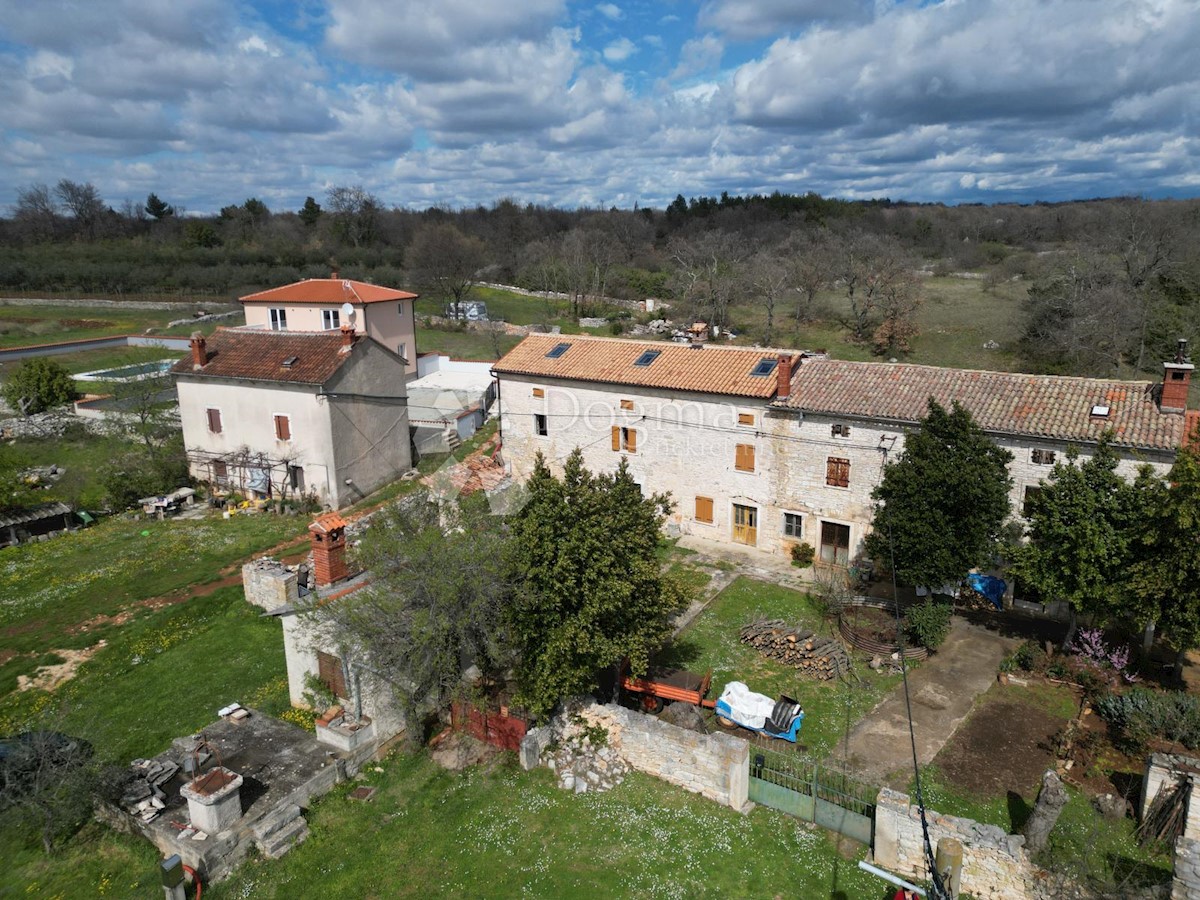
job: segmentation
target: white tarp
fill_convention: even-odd
[[[733,681],[726,685],[719,699],[729,706],[733,720],[742,725],[761,730],[774,711],[775,701],[769,697],[751,691],[744,683]]]

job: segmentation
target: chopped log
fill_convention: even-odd
[[[744,625],[740,630],[740,637],[743,642],[753,646],[766,656],[793,666],[803,673],[822,680],[828,680],[839,677],[850,670],[849,656],[840,641],[819,636],[809,630],[790,626],[781,620],[762,620]]]

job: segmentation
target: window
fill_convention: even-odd
[[[538,436],[548,436],[548,431],[547,416],[543,414],[534,414],[535,426],[535,431]]]
[[[755,449],[754,445],[748,444],[737,444],[735,448],[735,468],[737,471],[750,472],[755,472]]]
[[[214,408],[208,408],[206,411],[208,429],[211,433],[218,434],[222,432],[222,425],[221,410]]]
[[[738,420],[738,425],[747,426],[754,426],[756,423],[756,418],[754,414],[750,413],[738,413],[737,422]]]
[[[1027,486],[1024,490],[1022,513],[1024,518],[1029,519],[1033,508],[1042,491],[1041,486]]]
[[[661,351],[657,350],[647,350],[640,355],[635,361],[633,365],[637,367],[648,367],[661,355]]]
[[[347,699],[345,672],[340,658],[322,651],[317,651],[318,671],[318,678],[335,697]]]
[[[404,314],[404,303],[399,301],[397,311],[398,311],[398,315],[403,316]]]
[[[850,463],[849,459],[831,457],[827,459],[827,467],[826,482],[828,486],[844,487],[848,487],[850,475]]]
[[[228,468],[227,463],[223,460],[212,460],[210,464],[211,479],[213,483],[222,486],[228,484]]]
[[[568,343],[559,343],[548,352],[545,354],[546,358],[557,359],[561,357],[569,350],[571,345]]]
[[[288,465],[288,477],[291,488],[298,492],[303,492],[305,488],[304,472],[302,466],[292,465]]]
[[[328,330],[338,329],[340,326],[340,310],[334,310],[324,309],[322,312],[322,325],[323,329]]]
[[[408,360],[406,342],[399,342],[398,344],[397,355],[400,356],[403,361],[407,362]]]
[[[851,434],[850,426],[842,424],[835,424],[831,426],[831,436],[836,437],[849,438]]]
[[[287,325],[286,310],[281,308],[273,308],[269,309],[269,316],[270,328],[273,330],[287,330]]]
[[[757,531],[757,508],[733,503],[733,541],[749,545],[756,545]]]
[[[611,433],[611,446],[614,451],[618,451],[623,450],[629,453],[636,453],[637,443],[637,434],[636,430],[628,427],[612,426]]]
[[[798,539],[802,538],[802,515],[791,513],[783,513],[783,534],[787,537]]]
[[[776,359],[766,358],[762,358],[757,364],[750,374],[753,377],[767,377],[775,370],[777,363]]]
[[[622,399],[620,402],[620,407],[622,410],[626,410],[630,411],[634,410],[634,404],[632,400]]]
[[[821,537],[820,558],[822,562],[845,566],[849,564],[850,526],[824,521],[821,524]]]
[[[713,524],[713,512],[714,508],[712,498],[707,497],[695,496],[695,513],[694,517],[696,521],[709,524]]]
[[[540,388],[532,388],[532,396],[535,398],[544,398],[545,394],[544,389]]]
[[[1056,456],[1055,451],[1040,449],[1033,449],[1031,455],[1032,463],[1042,465],[1050,465],[1054,464]]]
[[[1101,418],[1108,417],[1110,410],[1110,406],[1103,404],[1096,404],[1091,407],[1091,416]]]
[[[286,415],[276,414],[274,417],[274,426],[276,439],[282,441],[287,441],[291,439],[290,418]]]

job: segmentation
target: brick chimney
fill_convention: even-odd
[[[345,555],[345,535],[346,521],[336,513],[328,513],[319,517],[309,526],[315,581],[318,587],[329,586],[349,576]]]
[[[786,401],[790,393],[790,383],[792,376],[792,357],[787,355],[783,355],[779,357],[777,365],[777,380],[776,399],[780,401]]]
[[[201,369],[207,363],[206,340],[204,336],[201,332],[197,331],[192,334],[190,344],[192,353],[193,369]]]
[[[344,352],[348,352],[353,345],[355,332],[353,325],[349,324],[344,324],[339,327],[342,338],[341,347]]]
[[[1191,373],[1194,368],[1187,356],[1187,339],[1179,339],[1175,361],[1164,363],[1164,372],[1159,404],[1161,412],[1186,412]]]

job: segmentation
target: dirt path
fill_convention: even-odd
[[[956,617],[946,642],[938,652],[909,674],[908,680],[918,761],[922,766],[930,763],[970,712],[976,698],[995,682],[998,663],[1020,643],[1016,639],[1004,637]],[[834,750],[835,757],[844,758],[855,773],[866,780],[904,788],[912,775],[912,753],[903,685],[899,686],[851,729],[847,739]]]

